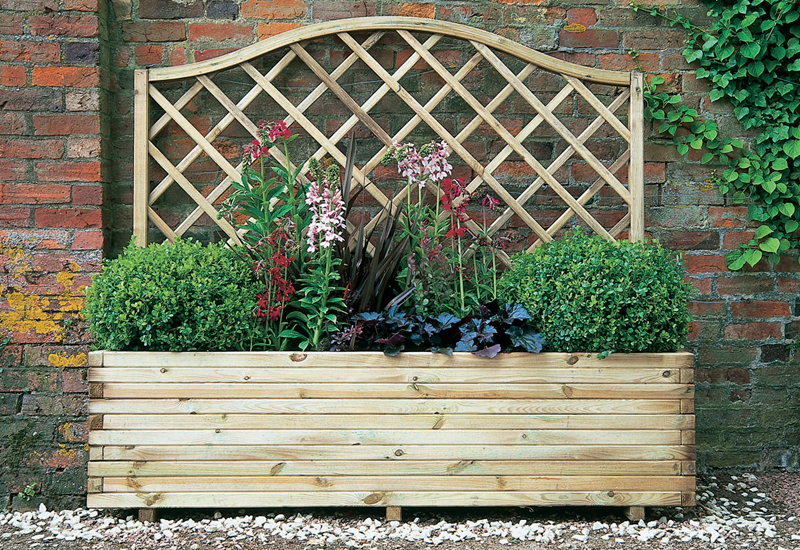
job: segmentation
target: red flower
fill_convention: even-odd
[[[273,125],[270,129],[269,133],[269,137],[270,141],[275,141],[277,137],[281,137],[288,140],[291,136],[291,133],[286,124],[285,121],[281,120]]]
[[[453,227],[446,233],[446,238],[450,238],[454,237],[463,238],[466,232],[466,228],[460,227]]]

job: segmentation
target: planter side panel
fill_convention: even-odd
[[[105,352],[96,356],[90,372],[90,507],[103,508],[265,506],[374,506],[559,505],[661,506],[694,504],[694,424],[692,354],[647,354],[613,355],[601,361],[589,354],[509,354],[490,361],[462,353],[450,358],[440,354],[408,353],[391,359],[379,353],[185,353]]]

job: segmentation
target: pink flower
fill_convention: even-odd
[[[312,219],[308,229],[307,240],[309,253],[315,252],[319,249],[329,247],[336,241],[343,241],[342,230],[345,226],[344,214],[345,206],[339,190],[332,190],[331,185],[326,178],[320,182],[312,182],[307,192],[306,201],[312,214]]]

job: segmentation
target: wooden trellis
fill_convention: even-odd
[[[627,229],[630,240],[640,240],[644,237],[643,182],[643,101],[641,73],[614,72],[584,67],[561,61],[485,31],[448,22],[402,17],[376,17],[341,20],[296,29],[215,59],[183,66],[135,71],[134,234],[140,246],[146,245],[150,221],[170,240],[184,234],[206,213],[233,242],[240,242],[235,227],[217,215],[217,205],[234,180],[239,179],[241,165],[235,166],[215,146],[214,141],[235,120],[252,136],[257,137],[257,124],[244,111],[260,94],[266,94],[285,111],[285,123],[306,132],[317,144],[316,159],[328,156],[343,165],[346,157],[337,145],[360,122],[384,145],[364,164],[353,169],[353,186],[363,186],[380,205],[397,204],[407,194],[405,189],[390,197],[369,179],[388,147],[405,139],[423,122],[447,143],[450,152],[472,170],[474,176],[467,188],[473,192],[486,183],[506,208],[488,229],[494,234],[515,215],[537,236],[535,244],[548,241],[575,216],[609,241]],[[297,106],[272,82],[292,63],[299,60],[321,81]],[[212,95],[228,112],[204,134],[181,112],[203,89]],[[605,228],[584,206],[606,185],[623,200],[628,212],[613,227]],[[310,107],[331,94],[351,112],[349,119],[329,136],[306,116]],[[197,206],[174,227],[159,216],[153,205],[176,182]],[[383,84],[361,105],[338,82],[357,62],[367,66]],[[536,179],[514,198],[494,175],[505,161],[514,154],[535,172]],[[596,117],[576,136],[554,114],[562,101],[576,93],[596,112]],[[567,208],[548,228],[536,221],[525,206],[544,185],[554,191]],[[567,147],[546,167],[523,144],[538,128],[546,123]],[[488,65],[505,80],[505,86],[486,104],[482,104],[463,82],[481,64]],[[476,114],[458,133],[451,133],[432,111],[453,93],[466,103]],[[625,151],[608,167],[587,148],[586,142],[606,124],[625,142]],[[597,179],[576,198],[555,175],[574,156],[596,171]],[[422,62],[445,83],[424,103],[401,84],[401,79]],[[393,135],[379,123],[370,111],[390,93],[414,115]],[[309,41],[336,36],[350,54],[329,74],[307,49]],[[192,140],[194,146],[176,165],[154,143],[154,139],[172,122]],[[431,51],[444,36],[471,44],[473,55],[453,74]],[[515,134],[499,122],[495,112],[515,93],[537,114]],[[369,51],[388,34],[409,47],[413,53],[391,74]],[[205,194],[187,177],[187,168],[204,154],[225,174],[223,180]],[[488,125],[505,144],[490,160],[478,160],[464,143],[483,124]],[[252,80],[251,90],[235,103],[212,79],[215,74],[239,66]],[[546,104],[524,83],[537,68],[561,75],[567,84]],[[619,87],[622,91],[608,106],[588,89],[584,81]],[[170,101],[158,87],[166,82],[195,81],[176,101]],[[252,60],[283,49],[287,53],[263,75]],[[149,169],[152,158],[167,174],[151,188]],[[525,66],[515,74],[497,53],[521,60]],[[153,123],[149,120],[151,98],[165,112]],[[625,185],[614,175],[628,164],[628,180]],[[627,126],[614,114],[627,103]],[[274,148],[269,153],[279,160],[285,160],[282,149]],[[361,43],[353,37],[356,33],[369,35]],[[305,183],[306,166],[300,174]]]

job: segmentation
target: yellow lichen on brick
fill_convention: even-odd
[[[72,459],[76,458],[77,454],[75,449],[66,449],[65,444],[59,444],[58,455],[64,457]]]
[[[56,280],[63,285],[63,291],[58,295],[49,297],[26,292],[27,286],[26,275],[35,272],[32,260],[22,247],[0,246],[0,254],[4,255],[9,269],[9,287],[0,285],[0,291],[8,306],[0,312],[0,334],[12,335],[51,335],[53,343],[63,341],[65,329],[59,322],[65,319],[66,314],[80,314],[84,301],[82,295],[86,286],[75,287],[74,275],[82,269],[78,263],[71,261],[65,270],[56,274]],[[53,306],[57,304],[57,312]]]
[[[563,31],[574,33],[581,33],[586,31],[586,27],[582,24],[578,23],[572,23],[563,27]]]
[[[87,360],[87,356],[85,353],[81,353],[71,356],[64,356],[53,353],[48,356],[48,359],[53,366],[58,368],[71,367],[77,367],[84,366]]]

